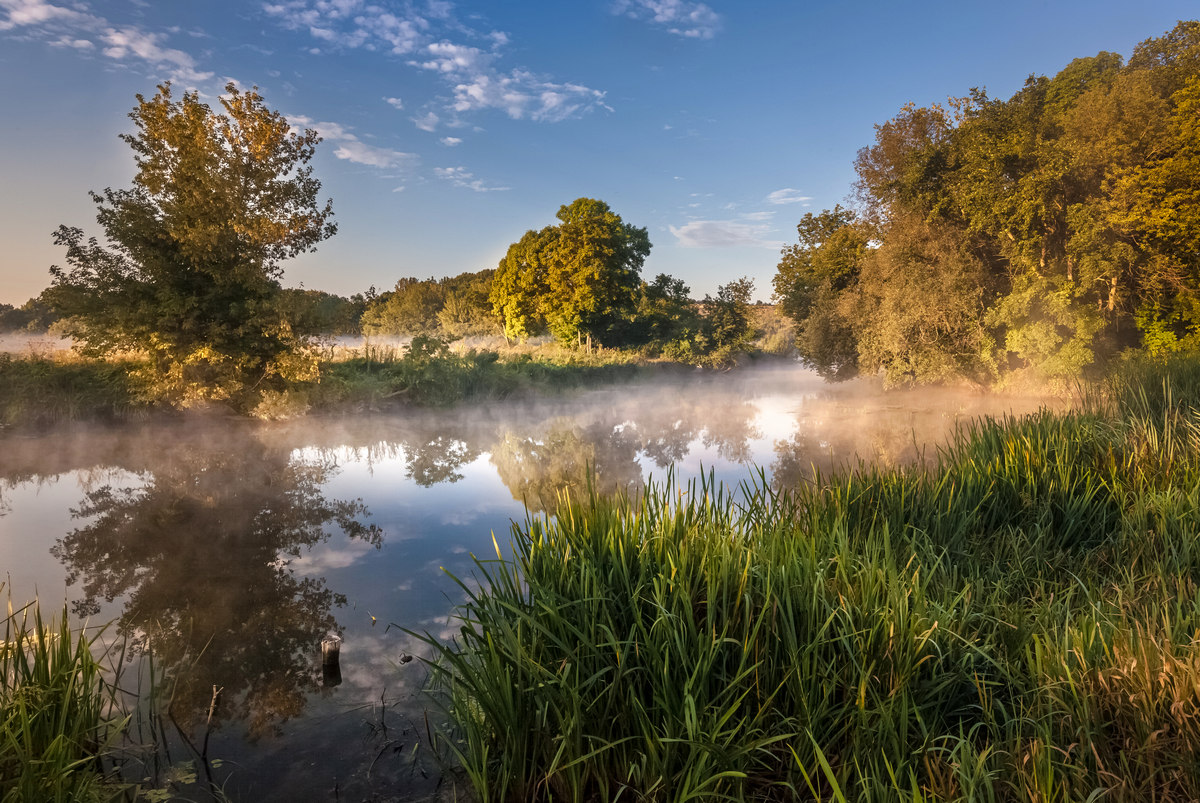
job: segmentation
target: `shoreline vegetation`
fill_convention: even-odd
[[[243,411],[227,403],[202,401],[189,409],[215,414],[243,413],[264,420],[279,420],[311,414],[338,414],[402,409],[407,406],[442,407],[469,401],[522,398],[629,381],[637,378],[692,372],[698,369],[725,370],[764,360],[793,359],[786,323],[770,306],[748,307],[756,337],[716,362],[689,362],[635,350],[595,348],[590,351],[554,343],[504,345],[495,338],[472,338],[475,347],[422,334],[406,339],[365,338],[357,348],[319,343],[311,350],[317,369],[315,378],[293,381],[256,395],[253,407]],[[36,430],[74,422],[116,423],[188,414],[189,406],[169,403],[157,393],[144,361],[127,355],[100,359],[82,356],[71,350],[29,347],[18,353],[0,353],[0,430]]]
[[[1160,363],[1129,363],[1074,410],[967,423],[931,467],[849,469],[779,492],[760,479],[735,491],[707,482],[657,487],[636,500],[594,498],[513,526],[511,559],[478,559],[454,643],[425,638],[438,653],[433,694],[453,725],[439,733],[440,748],[460,764],[481,801],[630,800],[1187,801],[1200,797],[1200,548],[1200,360],[1176,358]]]

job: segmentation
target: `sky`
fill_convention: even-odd
[[[552,224],[559,207],[583,196],[602,199],[628,223],[647,228],[653,247],[642,276],[666,273],[683,279],[697,299],[744,275],[755,281],[755,299],[768,300],[781,247],[796,241],[796,225],[803,215],[846,202],[852,193],[854,156],[905,103],[936,104],[980,86],[999,99],[1011,96],[1031,73],[1053,75],[1073,59],[1109,50],[1128,57],[1135,45],[1200,14],[1196,0],[959,0],[931,2],[807,2],[803,0],[265,0],[0,1],[0,302],[20,305],[49,285],[49,266],[65,261],[51,234],[62,223],[100,236],[89,191],[130,186],[134,171],[132,152],[121,139],[138,93],[150,97],[165,79],[177,90],[194,90],[214,108],[226,83],[258,88],[268,106],[324,137],[312,164],[324,198],[332,198],[339,234],[284,265],[284,284],[343,294],[390,288],[402,277],[434,278],[494,267],[523,232]]]

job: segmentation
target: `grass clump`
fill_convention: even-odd
[[[104,670],[92,653],[97,634],[89,637],[84,629],[72,630],[64,610],[58,621],[44,621],[37,602],[14,611],[11,601],[0,648],[0,801],[74,802],[118,799],[126,793],[124,787],[106,782],[100,760],[124,730],[125,720],[113,718],[116,687],[104,678]]]
[[[679,488],[669,482],[634,500],[593,499],[513,528],[511,557],[479,562],[454,644],[438,644],[435,697],[450,715],[441,743],[461,764],[482,800],[543,800],[1190,801],[1200,797],[1200,383],[1175,383],[1173,370],[1153,370],[1080,410],[977,422],[963,427],[933,465],[922,468],[844,472],[780,493],[760,477],[732,495],[710,481]]]

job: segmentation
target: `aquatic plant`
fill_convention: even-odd
[[[123,794],[125,788],[105,781],[100,760],[120,736],[128,719],[114,714],[117,696],[115,682],[104,677],[104,670],[92,651],[101,632],[88,633],[87,627],[71,628],[65,608],[58,620],[45,621],[36,602],[15,610],[10,600],[0,651],[0,801],[70,802],[112,799]]]

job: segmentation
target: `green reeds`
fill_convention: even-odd
[[[46,622],[36,602],[14,611],[10,600],[0,651],[0,801],[26,801],[39,803],[108,800],[123,794],[123,787],[104,783],[99,759],[120,735],[124,722],[113,718],[115,686],[103,677],[103,669],[91,651],[99,633],[88,636],[85,629],[72,630],[64,610],[59,620]]]
[[[1130,388],[1087,410],[972,423],[962,428],[932,467],[859,471],[820,477],[811,485],[775,492],[760,475],[732,494],[709,480],[678,488],[670,480],[635,500],[565,501],[556,518],[532,518],[512,530],[512,557],[478,561],[454,644],[437,643],[434,697],[450,716],[440,744],[464,767],[482,800],[1192,801],[1200,798],[1200,445],[1195,435],[1199,385],[1178,393],[1168,378],[1158,393]]]

